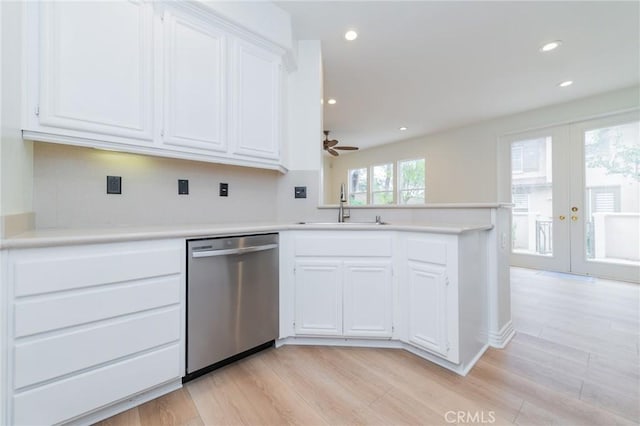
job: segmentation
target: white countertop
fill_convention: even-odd
[[[459,234],[467,232],[489,230],[493,228],[492,224],[469,225],[398,224],[394,223],[381,225],[376,224],[352,223],[310,223],[306,224],[292,223],[285,224],[271,223],[211,224],[177,225],[167,226],[129,227],[119,226],[99,228],[55,229],[32,230],[0,241],[0,249],[26,248],[129,241],[153,239],[176,238],[212,237],[243,234],[275,232],[290,230],[326,231],[330,230],[405,231],[452,234]]]

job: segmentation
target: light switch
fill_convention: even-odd
[[[306,186],[296,186],[294,192],[294,197],[297,198],[306,198]]]

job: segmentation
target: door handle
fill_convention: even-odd
[[[563,215],[560,215],[559,218],[562,222],[564,220],[567,218]]]
[[[576,221],[578,220],[578,216],[572,215],[571,218],[572,221]]]
[[[265,245],[248,247],[244,248],[227,249],[217,250],[203,250],[201,251],[193,250],[192,255],[193,258],[197,258],[212,257],[229,255],[250,253],[267,250],[273,249],[278,247],[278,244],[267,244]]]

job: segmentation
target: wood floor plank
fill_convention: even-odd
[[[597,383],[585,382],[581,394],[580,399],[591,404],[609,411],[633,421],[640,419],[640,401],[637,389],[636,392],[621,392],[609,386],[603,386]]]
[[[199,413],[186,389],[182,388],[141,405],[138,409],[141,426],[169,426],[173,425],[190,426],[205,425],[200,418]]]
[[[555,391],[507,369],[498,367],[493,364],[482,359],[474,368],[471,373],[474,377],[488,382],[497,387],[504,387],[535,406],[544,407],[545,411],[562,423],[572,425],[592,425],[597,426],[615,424],[635,424],[626,419],[596,407],[560,392]]]
[[[640,287],[624,283],[551,274],[512,267],[513,323],[517,333],[505,350],[490,349],[465,378],[402,350],[334,347],[287,346],[262,352],[187,383],[183,389],[101,422],[100,426],[191,425],[257,426],[268,425],[445,425],[447,411],[492,414],[497,425],[640,425],[640,373],[639,337],[640,323]]]
[[[136,406],[135,408],[128,410],[116,415],[109,418],[103,421],[96,423],[97,426],[141,426],[140,419],[138,409]]]
[[[213,374],[209,374],[188,383],[186,386],[203,420],[206,425],[243,425],[247,424],[243,419],[243,408],[251,404],[246,400],[231,378],[229,372],[230,367],[228,367],[218,370]]]

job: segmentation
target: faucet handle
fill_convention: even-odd
[[[376,224],[380,224],[382,223],[381,218],[381,216],[380,215],[376,215],[375,218],[375,220]]]

